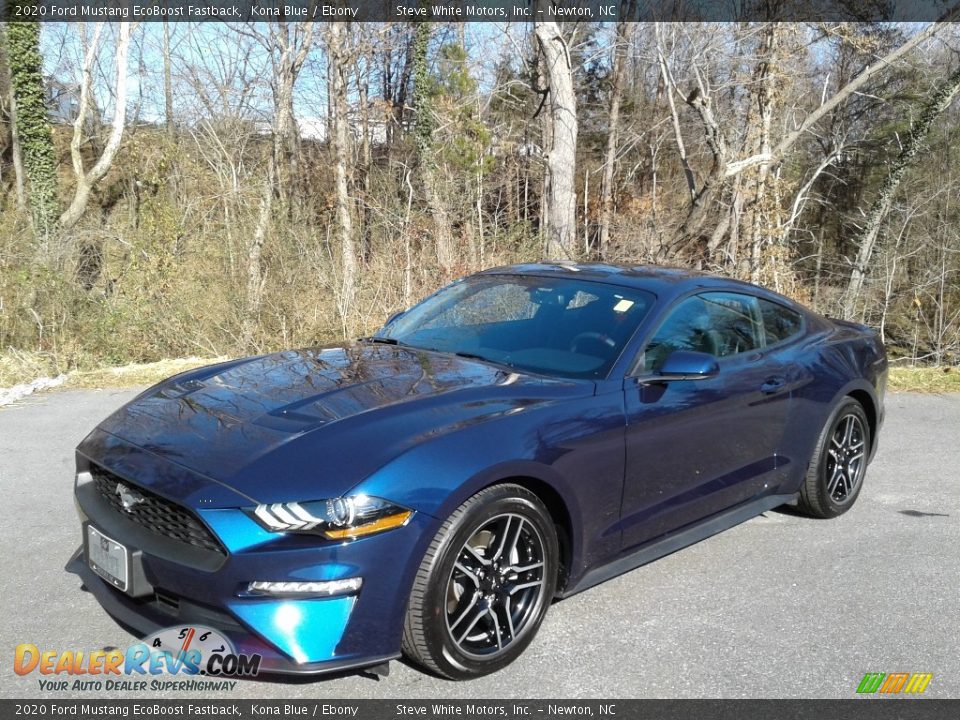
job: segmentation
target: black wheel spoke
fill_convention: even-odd
[[[512,640],[515,635],[515,631],[512,614],[511,603],[511,597],[508,595],[505,599],[503,607],[508,626],[510,640]]]
[[[828,483],[827,490],[831,497],[835,492],[839,482],[843,475],[841,466],[837,464],[834,469]]]
[[[519,591],[535,587],[541,586],[544,582],[543,578],[538,580],[522,582],[513,584],[508,590],[508,594],[512,596]]]
[[[454,636],[458,638],[457,642],[462,643],[479,621],[482,618],[487,614],[487,608],[483,606],[481,593],[474,593],[466,604],[466,606],[455,620],[450,624],[450,629]]]
[[[510,557],[516,546],[517,541],[524,524],[524,520],[518,516],[508,515],[497,540],[497,548],[492,557],[492,561],[497,561],[505,556]]]
[[[849,415],[846,419],[846,424],[843,435],[843,444],[845,448],[849,448],[851,443],[854,426],[854,417]]]
[[[468,543],[464,547],[461,551],[461,562],[463,562],[465,556],[470,557],[465,564],[475,572],[481,567],[489,565],[491,561],[485,558],[478,553],[477,549]]]
[[[469,568],[461,562],[457,562],[455,565],[455,569],[459,570],[462,574],[470,580],[477,589],[480,587],[480,581],[475,571]]]
[[[497,613],[492,606],[488,610],[489,617],[491,618],[493,626],[493,632],[497,645],[497,650],[502,650],[504,643],[499,621],[497,617]]]
[[[542,560],[528,564],[511,566],[506,566],[506,568],[509,572],[519,574],[537,569],[543,566]]]

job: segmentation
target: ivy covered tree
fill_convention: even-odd
[[[28,203],[35,230],[40,236],[49,236],[57,227],[59,212],[56,160],[51,131],[45,101],[40,44],[40,23],[8,23],[4,34],[7,45],[7,54],[10,70],[12,96],[16,110],[16,124],[25,174]]]

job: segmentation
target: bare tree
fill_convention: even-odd
[[[104,27],[103,23],[96,24],[84,57],[81,82],[81,93],[78,111],[74,124],[71,145],[71,154],[76,183],[72,201],[60,217],[60,227],[67,230],[73,227],[83,215],[89,202],[91,191],[100,182],[110,169],[121,144],[126,121],[128,77],[127,61],[132,25],[128,22],[120,22],[115,50],[116,64],[116,74],[114,88],[114,112],[110,133],[99,159],[89,171],[85,171],[81,150],[85,128],[89,122],[91,110],[92,76],[98,48]],[[85,25],[80,24],[80,33],[84,32]]]
[[[951,104],[960,89],[960,66],[935,90],[924,105],[916,122],[908,134],[901,151],[886,177],[873,203],[855,243],[858,249],[843,300],[843,317],[850,320],[855,316],[857,304],[873,252],[881,231],[883,221],[892,206],[899,185],[912,163],[923,148],[925,140],[934,122]]]
[[[245,305],[241,330],[240,346],[247,351],[255,347],[254,333],[259,325],[265,279],[262,268],[262,253],[270,228],[276,179],[276,168],[272,155],[268,160],[267,172],[263,182],[257,223],[249,245],[247,256]]]
[[[732,177],[753,166],[773,163],[782,159],[798,140],[805,136],[818,122],[879,74],[889,70],[893,63],[929,38],[949,26],[949,21],[928,24],[907,40],[867,67],[848,83],[839,89],[806,117],[795,130],[786,134],[784,138],[768,151],[764,151],[743,159],[730,161],[724,169],[724,177]],[[955,16],[960,10],[955,8],[951,12],[949,18]]]
[[[287,199],[291,182],[298,176],[299,148],[299,134],[293,109],[294,87],[312,43],[314,23],[305,21],[292,26],[285,22],[272,23],[270,32],[271,54],[274,70],[271,86],[274,94],[274,124],[273,129],[275,162],[278,170],[278,187],[281,198]]]
[[[557,23],[537,19],[534,24],[535,34],[544,66],[543,70],[547,85],[544,91],[548,94],[549,110],[547,115],[546,180],[546,256],[555,259],[573,259],[576,255],[576,157],[578,130],[577,104],[574,90],[573,73],[568,45]]]
[[[613,190],[620,126],[620,110],[624,87],[630,42],[632,38],[634,25],[632,18],[634,4],[631,0],[626,9],[624,18],[618,22],[612,51],[612,79],[608,126],[608,134],[604,161],[601,191],[601,214],[599,228],[599,251],[602,258],[607,251],[610,237],[610,230],[613,214]]]
[[[431,33],[431,24],[418,22],[414,39],[412,69],[414,84],[414,104],[416,111],[415,135],[419,162],[418,169],[427,206],[433,221],[434,240],[438,265],[444,274],[450,274],[456,262],[456,253],[447,210],[438,188],[432,137],[436,124],[429,94],[429,71],[427,58]]]
[[[299,150],[299,134],[294,111],[294,96],[296,84],[313,41],[314,23],[309,21],[291,23],[281,20],[269,23],[266,33],[255,27],[238,27],[236,31],[254,38],[267,51],[271,65],[270,85],[273,101],[273,114],[271,128],[276,179],[275,191],[283,201],[289,200],[293,182],[298,174]]]
[[[671,255],[688,249],[703,237],[705,226],[714,213],[713,202],[726,183],[752,168],[761,167],[760,177],[766,178],[767,169],[781,162],[798,141],[807,136],[819,122],[880,74],[887,72],[895,62],[928,39],[950,25],[946,22],[929,24],[867,67],[828,97],[824,97],[820,105],[808,113],[801,123],[775,143],[768,133],[765,141],[759,132],[760,143],[751,146],[758,151],[740,159],[734,159],[729,151],[729,141],[723,125],[715,113],[716,95],[703,68],[695,62],[688,64],[693,86],[689,91],[682,90],[669,68],[666,56],[670,53],[661,47],[658,51],[663,73],[671,91],[696,113],[701,125],[704,141],[711,155],[710,167],[703,175],[699,187],[691,187],[691,202],[676,239],[668,248]],[[769,24],[764,33],[767,39],[766,47],[761,43],[757,68],[760,73],[756,78],[768,87],[764,111],[753,116],[762,124],[769,121],[769,79],[765,57],[776,48],[776,30]],[[687,172],[688,181],[693,183],[694,173]]]
[[[171,59],[170,33],[168,20],[163,20],[163,42],[162,46],[163,68],[164,101],[165,109],[165,125],[168,136],[172,138],[174,134],[173,99]]]
[[[351,201],[349,190],[349,177],[352,169],[350,142],[349,113],[347,93],[350,62],[345,46],[344,27],[343,23],[330,23],[325,31],[326,39],[332,133],[331,144],[335,159],[335,188],[337,224],[340,238],[340,261],[341,279],[338,306],[343,332],[347,335],[348,325],[347,321],[348,313],[352,308],[357,279],[357,260],[353,229]]]

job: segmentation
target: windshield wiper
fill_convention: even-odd
[[[469,352],[461,351],[455,351],[453,354],[460,357],[470,359],[474,359],[487,362],[492,362],[487,358],[478,354]]]
[[[401,345],[401,342],[394,338],[379,336],[366,336],[358,338],[358,342],[364,342],[384,344],[395,345]]]
[[[456,351],[453,354],[459,357],[476,360],[504,369],[510,372],[516,372],[515,368],[507,363],[500,361],[493,360],[484,356],[474,353],[462,351]]]

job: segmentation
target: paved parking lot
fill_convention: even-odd
[[[286,698],[765,697],[851,697],[864,672],[933,672],[926,696],[960,697],[960,658],[958,654],[960,583],[960,396],[888,395],[888,417],[878,454],[856,508],[835,521],[819,521],[774,511],[554,606],[534,643],[519,661],[502,672],[471,683],[452,683],[427,676],[404,664],[393,662],[390,676],[379,681],[356,674],[324,680],[242,682],[221,698]],[[0,486],[4,519],[0,531],[0,583],[4,608],[0,616],[0,697],[41,697],[36,674],[19,678],[11,669],[15,645],[29,641],[45,649],[95,650],[107,646],[126,647],[132,640],[61,567],[80,541],[71,499],[74,445],[101,419],[136,390],[45,393],[0,410]],[[94,699],[102,693],[77,693]]]

